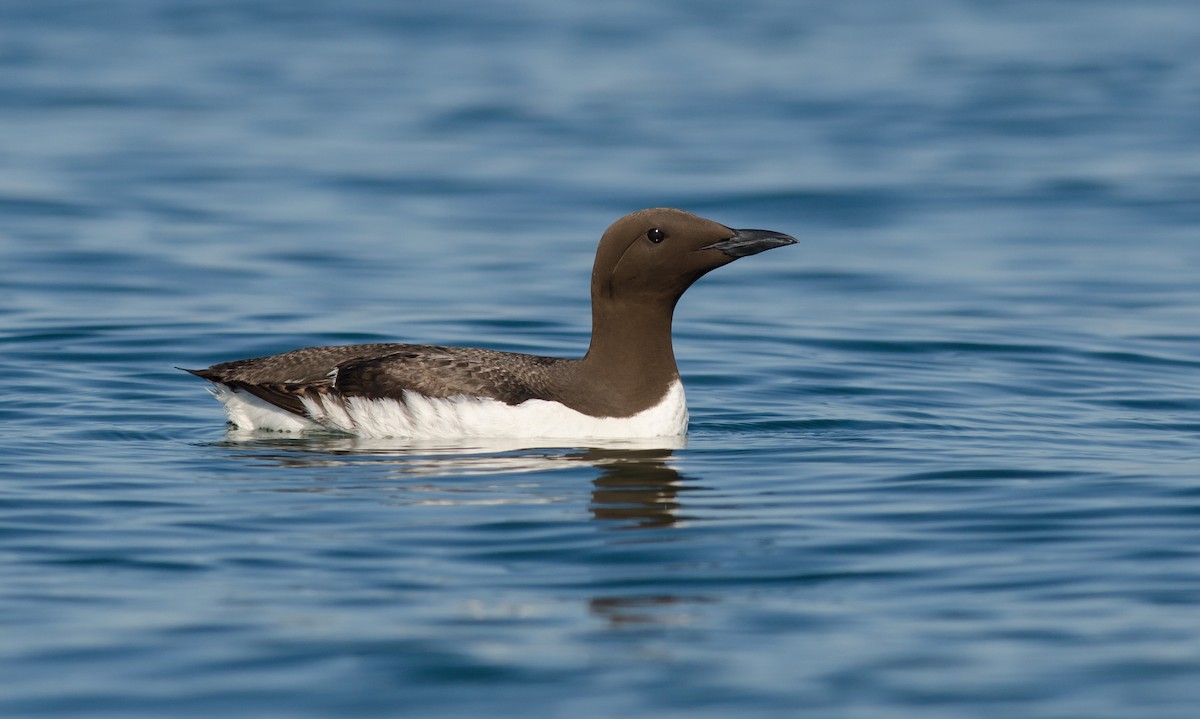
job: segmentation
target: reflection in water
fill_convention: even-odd
[[[691,623],[694,618],[693,608],[698,604],[711,601],[700,597],[680,597],[669,595],[645,595],[640,596],[592,598],[589,602],[589,608],[592,613],[604,619],[615,627],[626,625],[685,625]]]
[[[671,527],[679,520],[679,492],[698,488],[684,484],[682,475],[668,464],[672,456],[671,450],[627,450],[597,449],[586,452],[583,458],[598,467],[601,473],[593,482],[591,509],[593,518],[612,523],[614,527],[625,529],[641,529]],[[614,628],[645,625],[677,626],[690,624],[693,620],[692,609],[696,603],[705,600],[695,597],[688,598],[665,594],[633,594],[594,597],[588,601],[588,610]]]
[[[605,441],[594,447],[553,449],[529,447],[517,442],[431,443],[351,438],[343,436],[283,435],[275,433],[247,433],[233,431],[217,446],[249,453],[255,460],[291,468],[348,469],[386,465],[387,476],[404,480],[399,486],[437,499],[419,501],[455,505],[529,502],[528,496],[514,496],[511,487],[501,489],[502,498],[480,495],[449,479],[434,486],[427,482],[412,482],[432,478],[464,478],[554,471],[589,465],[600,472],[592,481],[590,508],[591,517],[615,529],[660,529],[673,527],[680,519],[680,493],[700,488],[685,484],[683,476],[670,465],[674,450],[683,446],[684,438],[646,441]],[[643,593],[590,598],[587,602],[588,610],[613,628],[644,625],[677,626],[692,623],[697,603],[706,602],[705,598]],[[337,472],[337,486],[344,487],[345,472]],[[535,502],[550,501],[542,493]],[[333,489],[327,486],[313,491]]]
[[[676,523],[679,506],[677,496],[682,487],[682,476],[666,463],[671,459],[671,451],[655,450],[620,451],[616,450],[590,450],[584,458],[599,468],[602,473],[593,482],[591,510],[594,517],[601,520],[631,520],[633,527],[658,527]]]
[[[682,476],[669,464],[674,450],[685,445],[685,438],[656,438],[648,440],[598,440],[589,449],[545,449],[521,440],[476,440],[448,442],[367,439],[334,435],[290,435],[232,430],[218,446],[252,452],[254,458],[281,466],[330,468],[360,466],[363,461],[388,464],[391,473],[407,478],[456,477],[543,472],[586,464],[596,467],[601,473],[594,479],[590,510],[594,519],[618,522],[623,527],[640,528],[671,526],[678,520],[678,493],[685,489]]]

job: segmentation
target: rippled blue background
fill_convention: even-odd
[[[1200,48],[1200,9],[1194,2],[771,2],[314,2],[10,0],[0,10],[0,712],[5,717],[420,716],[723,717],[1187,717],[1200,706]],[[772,228],[798,236],[802,244],[742,261],[703,280],[680,304],[675,339],[694,417],[687,447],[672,449],[375,446],[328,438],[226,436],[222,413],[196,380],[173,369],[321,343],[404,340],[576,355],[587,345],[587,278],[598,234],[620,214],[653,205],[682,206],[732,226]]]

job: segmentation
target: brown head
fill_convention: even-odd
[[[706,273],[741,257],[797,242],[792,237],[776,232],[757,230],[736,230],[681,210],[662,208],[637,211],[618,220],[604,233],[597,251],[592,278],[592,339],[587,353],[576,369],[577,386],[587,388],[591,413],[622,417],[659,402],[678,375],[671,339],[672,313],[677,302],[690,285]]]
[[[718,223],[681,210],[657,207],[632,213],[613,223],[604,234],[598,248],[592,275],[592,302],[610,300],[620,303],[658,304],[672,308],[688,287],[706,273],[739,258],[773,248],[795,243],[795,239],[782,233],[760,230],[735,230]]]

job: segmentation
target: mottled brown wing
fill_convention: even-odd
[[[328,393],[332,387],[331,373],[342,363],[367,357],[384,355],[410,346],[394,343],[378,343],[357,345],[309,347],[269,356],[250,358],[218,364],[202,370],[185,370],[192,374],[239,391],[245,391],[285,410],[301,416],[307,415],[301,397]]]
[[[262,385],[267,384],[286,384],[290,385],[321,384],[339,364],[358,359],[382,356],[413,346],[393,343],[377,343],[356,345],[308,347],[274,355],[232,361],[215,365],[203,370],[187,370],[208,380],[228,384],[236,383]]]
[[[513,405],[535,398],[552,399],[547,379],[555,366],[568,360],[470,348],[406,346],[397,351],[383,356],[348,361],[339,365],[332,388],[343,396],[384,397],[403,401],[405,389],[431,397],[468,396],[490,398]]]

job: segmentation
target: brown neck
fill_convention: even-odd
[[[591,340],[588,352],[578,365],[580,381],[589,386],[609,412],[619,412],[613,416],[624,416],[657,404],[664,396],[671,383],[679,378],[672,345],[671,329],[674,304],[657,301],[619,300],[609,297],[593,297],[593,323]]]

